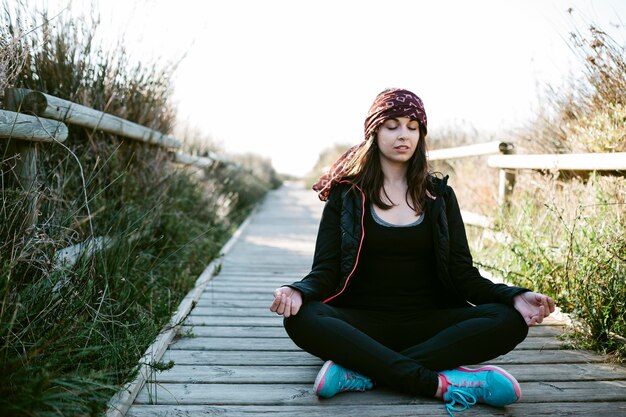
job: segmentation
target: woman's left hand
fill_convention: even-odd
[[[532,326],[542,322],[544,318],[548,316],[555,311],[555,304],[552,298],[543,294],[532,292],[524,292],[514,297],[513,302],[514,308],[521,314],[528,326]]]

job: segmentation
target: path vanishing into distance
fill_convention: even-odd
[[[314,393],[312,384],[323,361],[300,350],[288,337],[282,326],[282,318],[269,311],[273,290],[278,286],[301,279],[310,269],[318,224],[323,207],[316,194],[297,183],[288,183],[279,189],[270,192],[224,258],[221,270],[210,282],[181,328],[179,335],[166,351],[161,361],[175,361],[170,370],[155,373],[152,380],[143,387],[126,415],[132,417],[253,416],[257,415],[286,417],[357,416],[447,416],[444,404],[438,400],[402,394],[380,387],[364,393],[343,393],[330,399],[319,400]],[[504,367],[518,378],[522,388],[522,400],[503,409],[477,405],[458,415],[465,416],[626,416],[626,367],[610,363],[602,356],[585,351],[565,349],[558,336],[566,330],[563,323],[550,318],[541,325],[532,328],[528,338],[513,351],[490,362]]]

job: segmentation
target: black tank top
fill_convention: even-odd
[[[427,212],[423,213],[413,224],[399,226],[391,224],[377,216],[372,205],[368,203],[364,219],[365,235],[357,269],[351,279],[345,292],[334,304],[346,307],[378,311],[415,311],[426,310],[439,307],[443,289],[436,276],[435,254],[431,227]]]

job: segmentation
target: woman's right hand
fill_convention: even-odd
[[[302,296],[300,291],[287,287],[280,287],[274,291],[274,300],[270,307],[270,311],[274,312],[285,317],[289,317],[297,314],[302,305]]]

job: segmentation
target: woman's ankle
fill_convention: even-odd
[[[445,379],[445,377],[439,374],[438,375],[438,386],[435,395],[436,398],[443,399],[443,388],[446,382]]]

